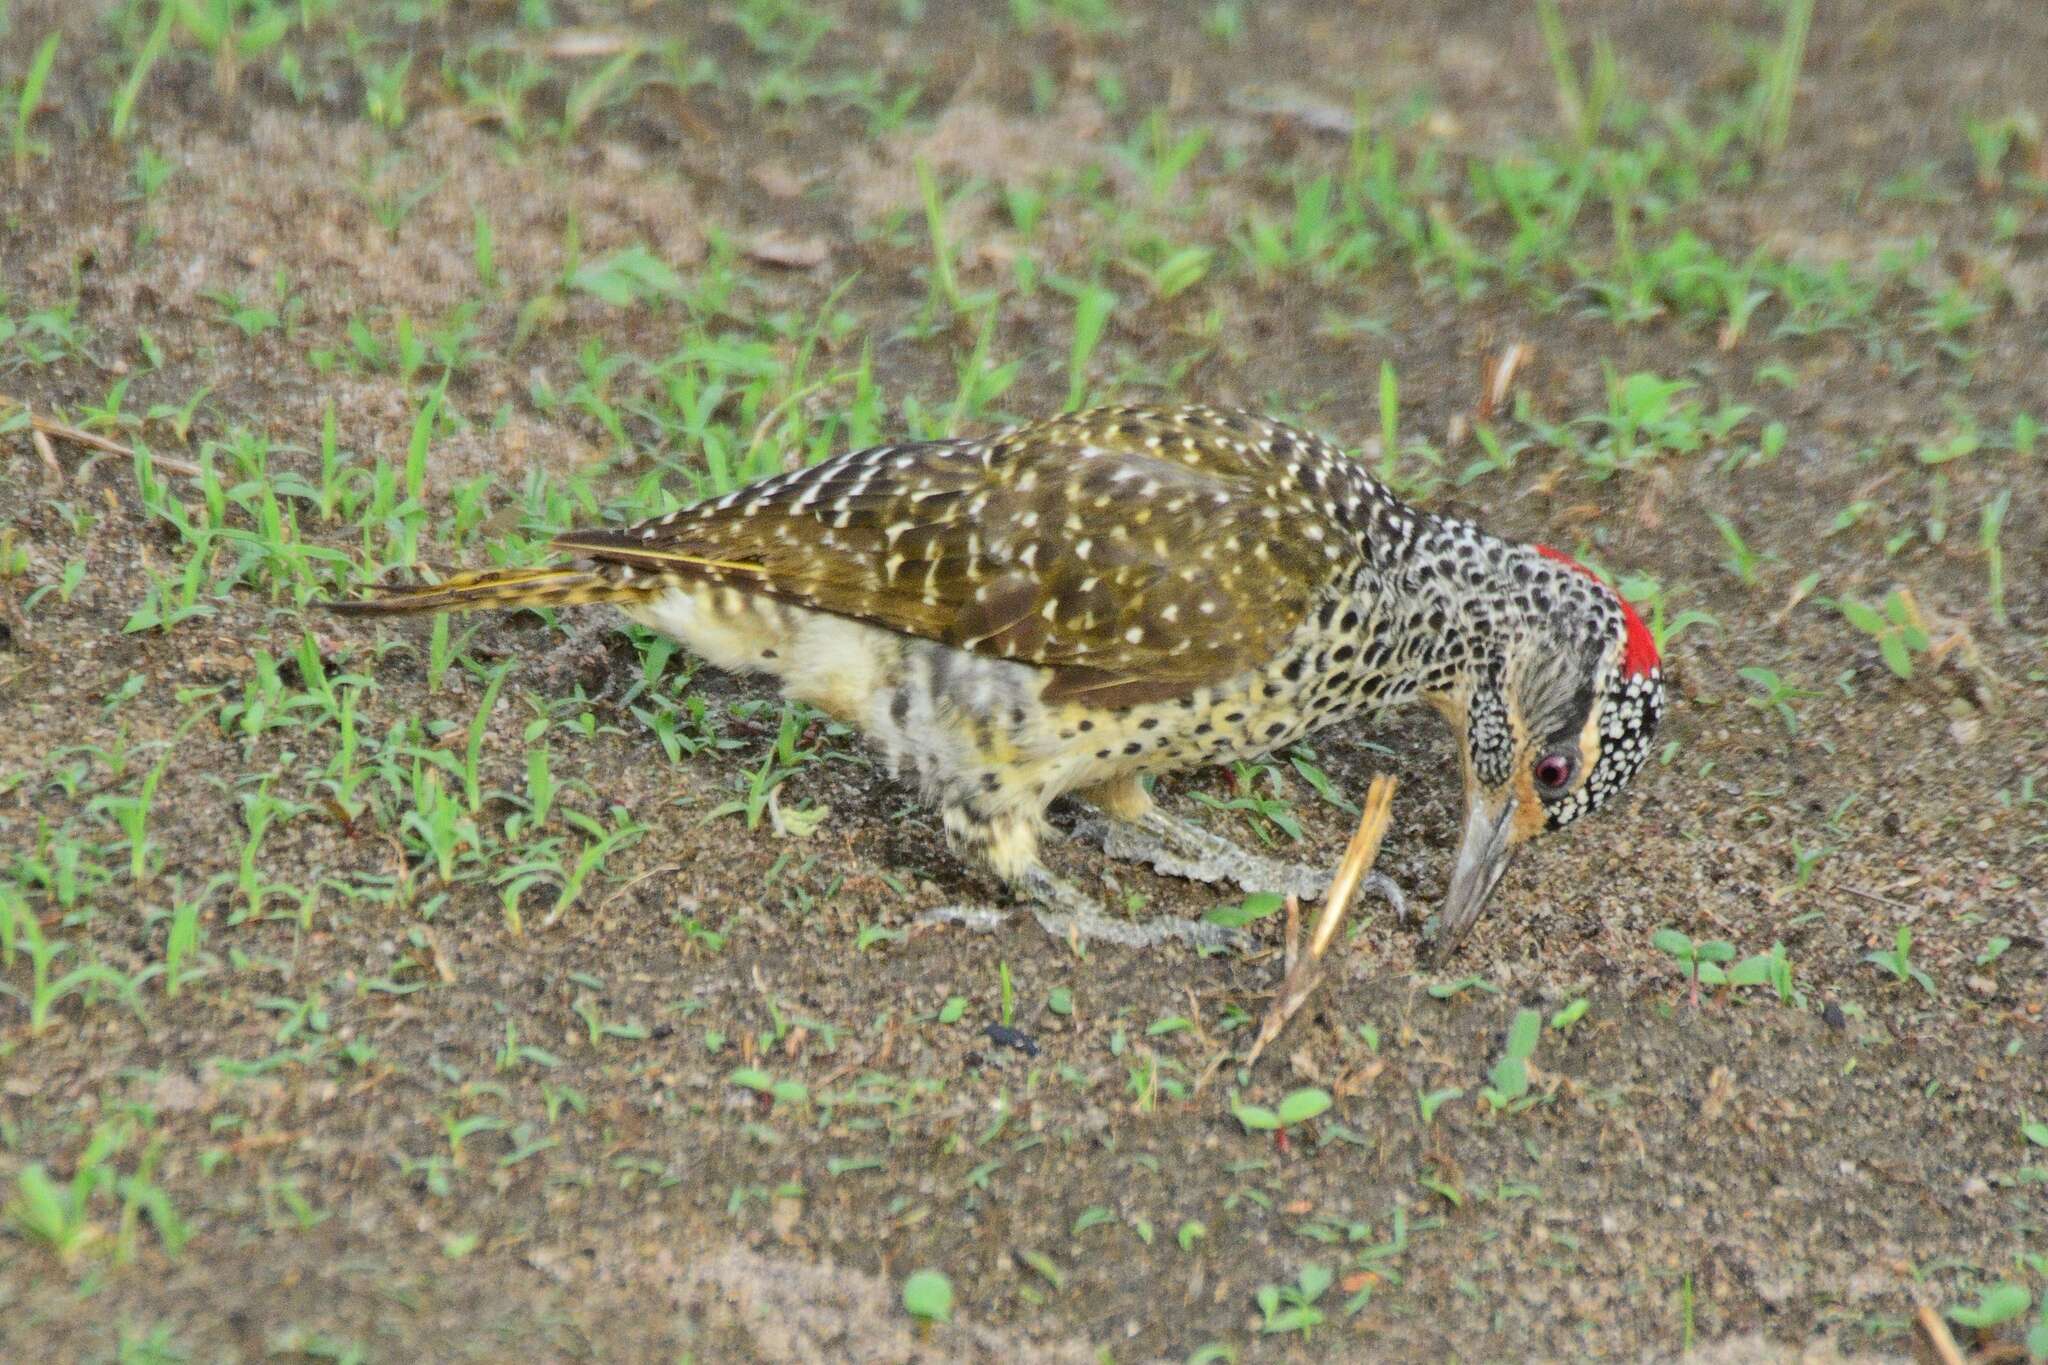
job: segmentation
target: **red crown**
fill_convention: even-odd
[[[1547,545],[1539,544],[1535,547],[1540,554],[1584,575],[1608,590],[1618,604],[1624,617],[1626,642],[1622,663],[1623,674],[1633,677],[1646,675],[1659,667],[1660,659],[1653,637],[1630,603],[1596,574],[1569,556]]]

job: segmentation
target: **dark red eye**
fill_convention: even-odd
[[[1535,779],[1540,786],[1553,790],[1561,789],[1570,781],[1574,765],[1571,756],[1561,753],[1551,753],[1539,758],[1534,770]]]

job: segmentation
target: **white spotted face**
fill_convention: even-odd
[[[1596,715],[1598,739],[1597,755],[1585,782],[1558,801],[1547,804],[1546,828],[1555,830],[1600,807],[1627,786],[1647,760],[1665,703],[1660,669],[1653,666],[1645,673],[1631,674],[1615,669]]]
[[[1539,551],[1584,578],[1597,592],[1608,639],[1591,690],[1591,700],[1574,753],[1557,748],[1538,755],[1532,769],[1533,785],[1545,811],[1544,829],[1555,830],[1600,807],[1627,786],[1647,760],[1665,706],[1660,661],[1651,633],[1628,603],[1580,565],[1542,546]],[[1583,770],[1584,781],[1574,781]]]
[[[1515,587],[1502,598],[1520,619],[1504,652],[1481,663],[1481,678],[1465,709],[1467,819],[1440,922],[1440,945],[1453,945],[1476,923],[1518,844],[1571,823],[1624,789],[1646,761],[1663,709],[1661,667],[1651,634],[1625,600],[1589,571],[1559,553],[1538,545],[1535,555],[1515,548],[1509,570]]]

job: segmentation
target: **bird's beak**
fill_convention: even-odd
[[[1438,956],[1456,947],[1476,922],[1511,859],[1516,799],[1512,791],[1496,794],[1476,790],[1468,804],[1468,815],[1445,901],[1441,909],[1435,949]]]

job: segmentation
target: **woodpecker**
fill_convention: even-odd
[[[1111,915],[1040,861],[1048,805],[1071,793],[1109,817],[1083,827],[1114,856],[1138,858],[1172,874],[1318,897],[1327,877],[1254,855],[1154,805],[1143,777],[1265,755],[1332,724],[1422,701],[1448,720],[1460,748],[1466,819],[1437,927],[1439,949],[1457,945],[1481,914],[1518,844],[1571,823],[1615,797],[1645,762],[1664,704],[1654,638],[1627,602],[1592,572],[1548,546],[1507,542],[1462,519],[1409,506],[1328,440],[1236,409],[1118,406],[1053,417],[982,438],[898,442],[852,451],[630,527],[567,532],[553,542],[567,562],[544,567],[483,569],[329,605],[354,615],[608,603],[724,670],[772,675],[786,694],[852,725],[938,809],[950,850],[1027,898],[1049,932],[1135,944],[1220,938],[1214,926],[1170,919],[1143,926]]]

